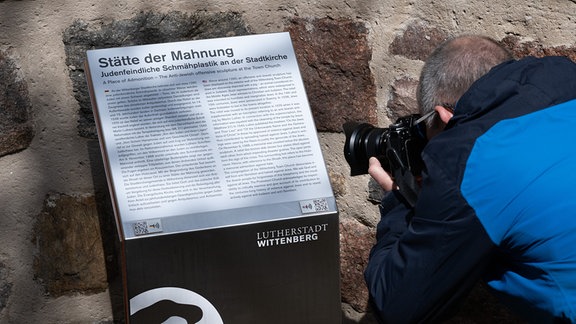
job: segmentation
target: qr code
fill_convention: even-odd
[[[151,220],[148,220],[135,222],[133,225],[134,233],[135,236],[146,235],[146,234],[159,233],[163,231],[162,223],[160,219],[155,219]]]
[[[147,223],[146,221],[139,221],[141,222],[136,222],[134,225],[134,235],[137,236],[141,235],[145,235],[149,233]]]
[[[315,210],[318,211],[328,211],[329,209],[328,203],[326,199],[314,199],[313,201]]]
[[[303,213],[307,213],[320,212],[328,211],[329,209],[328,201],[324,198],[320,198],[322,199],[317,199],[302,201],[300,203],[301,210]]]

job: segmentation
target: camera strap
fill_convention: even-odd
[[[399,192],[411,208],[415,206],[418,197],[419,185],[417,180],[411,172],[406,169],[399,168],[393,170],[393,177],[395,182],[398,187]]]

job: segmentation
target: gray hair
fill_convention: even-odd
[[[425,63],[421,73],[417,96],[420,113],[424,115],[434,110],[435,106],[448,106],[453,108],[456,103],[475,81],[484,75],[492,68],[501,63],[512,59],[512,55],[504,48],[494,40],[484,36],[460,36],[446,41],[436,48]],[[428,127],[433,127],[438,120],[434,114],[426,120]]]

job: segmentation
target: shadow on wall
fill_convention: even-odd
[[[173,12],[166,14],[147,12],[138,15],[131,19],[116,21],[106,24],[90,23],[78,20],[65,30],[63,34],[66,56],[66,63],[69,68],[69,74],[72,81],[75,97],[80,106],[80,116],[78,128],[80,136],[88,138],[97,138],[97,134],[89,95],[86,83],[84,64],[87,50],[148,44],[214,38],[221,37],[246,35],[250,33],[239,15],[235,13],[223,13],[209,14],[204,12],[189,14],[178,12]]]
[[[104,250],[107,257],[106,264],[106,269],[108,281],[108,289],[111,302],[114,321],[116,323],[123,323],[125,320],[126,312],[124,300],[123,279],[121,273],[122,268],[121,263],[122,248],[117,228],[111,200],[101,152],[99,143],[95,140],[89,140],[87,146],[96,200],[96,207],[99,215],[102,241]]]

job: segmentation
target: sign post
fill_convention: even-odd
[[[87,52],[87,74],[107,176],[124,253],[125,291],[128,321],[135,323],[156,323],[184,321],[194,323],[339,323],[341,318],[339,286],[338,214],[301,77],[288,32],[204,40],[93,50]]]

